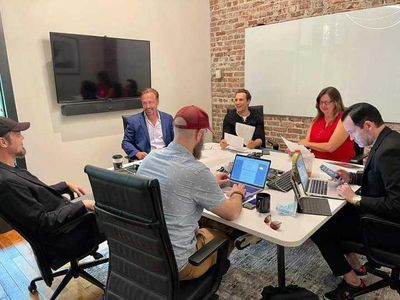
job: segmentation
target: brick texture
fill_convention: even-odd
[[[210,0],[211,26],[211,74],[214,74],[215,70],[220,69],[224,71],[221,79],[215,79],[212,75],[212,115],[215,132],[214,141],[220,141],[222,131],[222,122],[226,112],[226,107],[233,105],[234,92],[244,86],[244,50],[245,28],[251,27],[261,24],[269,24],[310,17],[346,11],[376,7],[400,3],[400,0],[298,0],[277,0],[273,1],[249,0]],[[295,141],[305,137],[312,118],[274,115],[264,115],[266,137],[272,141],[277,142],[283,147],[281,140],[278,136],[282,135]],[[392,128],[400,131],[400,123],[388,124]]]

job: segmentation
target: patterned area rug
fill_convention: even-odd
[[[227,273],[224,277],[218,292],[221,300],[261,299],[261,292],[263,288],[268,285],[272,285],[277,286],[278,281],[277,276],[276,245],[266,241],[262,241],[256,245],[250,246],[243,250],[234,250],[230,256],[231,266]],[[301,246],[294,248],[285,248],[286,274],[286,284],[295,284],[308,289],[319,295],[321,299],[324,293],[335,288],[341,279],[333,276],[328,266],[323,259],[317,248],[311,241],[308,241]],[[385,300],[389,300],[400,299],[399,294],[389,288],[385,288],[373,293],[355,298],[370,300],[374,299]],[[105,282],[107,274],[107,266],[103,265],[91,269],[89,272],[96,276],[100,281]],[[369,274],[366,283],[369,284],[376,281],[378,278]],[[105,245],[101,250],[105,255],[108,251]]]

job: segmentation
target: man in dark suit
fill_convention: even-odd
[[[361,147],[372,146],[363,173],[352,174],[342,170],[338,171],[344,183],[337,188],[339,194],[345,198],[348,204],[328,221],[312,238],[319,248],[323,256],[336,276],[343,276],[343,280],[335,290],[325,294],[325,299],[342,299],[361,289],[365,288],[365,284],[358,277],[356,272],[348,262],[340,249],[340,240],[346,240],[363,241],[360,223],[360,218],[363,213],[368,213],[395,221],[400,221],[400,134],[385,125],[379,112],[375,107],[367,103],[358,103],[349,107],[343,114],[342,119],[343,125],[350,137]],[[369,233],[375,242],[375,246],[384,249],[400,249],[400,243],[397,237],[398,233],[390,232],[376,227]],[[360,195],[356,194],[347,183],[361,185]]]
[[[96,225],[95,218],[83,218],[82,222],[70,227],[64,225],[94,209],[94,200],[85,200],[72,202],[61,194],[71,191],[81,196],[85,193],[84,189],[72,183],[63,182],[50,186],[45,184],[29,172],[15,165],[16,158],[23,158],[26,152],[23,143],[24,136],[20,133],[30,127],[30,122],[16,122],[8,118],[0,117],[0,214],[13,223],[24,229],[44,245],[49,258],[64,257],[73,257],[82,253],[84,249],[90,250],[94,245],[100,241]]]
[[[142,92],[141,99],[143,108],[143,112],[133,115],[127,119],[127,125],[122,143],[122,147],[128,156],[130,160],[138,159],[141,160],[152,150],[166,147],[174,138],[172,119],[172,116],[157,109],[159,102],[159,94],[155,89],[147,88]]]

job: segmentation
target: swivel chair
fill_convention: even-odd
[[[128,123],[127,119],[131,116],[129,115],[122,115],[123,127],[124,131],[126,130]]]
[[[369,155],[366,153],[364,153],[364,148],[358,146],[358,144],[354,142],[355,157],[353,157],[350,161],[350,163],[359,164],[359,165],[363,165],[363,159]]]
[[[189,261],[194,265],[198,265],[213,253],[217,251],[217,263],[200,278],[188,281],[179,281],[179,277],[175,258],[164,218],[160,189],[158,180],[140,176],[119,173],[91,166],[86,166],[85,171],[88,175],[96,202],[96,213],[100,226],[104,232],[108,241],[110,262],[105,298],[112,299],[214,299],[222,277],[229,265],[227,258],[227,239],[214,239],[190,257]]]
[[[90,247],[82,247],[81,252],[78,256],[72,257],[62,257],[52,258],[48,257],[45,246],[38,237],[34,236],[30,231],[29,228],[25,228],[11,218],[6,217],[1,211],[0,214],[8,224],[14,228],[30,245],[33,251],[41,276],[33,279],[28,287],[29,290],[32,294],[37,292],[36,282],[43,280],[47,286],[51,287],[54,278],[65,275],[63,279],[54,292],[50,299],[56,299],[57,297],[72,278],[82,277],[93,284],[104,290],[104,284],[99,281],[84,270],[104,263],[108,261],[108,258],[103,258],[101,254],[97,253],[98,244],[93,245]],[[74,228],[81,222],[86,222],[95,226],[96,226],[95,217],[94,213],[88,213],[75,219],[59,228],[60,231],[66,228]],[[79,264],[79,260],[91,254],[96,260]],[[71,263],[69,269],[64,269],[53,272],[52,269],[56,270],[67,263]]]
[[[344,253],[348,253],[352,252],[361,254],[366,256],[368,261],[366,264],[367,271],[372,274],[382,279],[369,285],[361,291],[350,295],[349,299],[389,286],[390,288],[396,290],[400,295],[400,249],[395,248],[391,248],[391,245],[380,240],[381,236],[380,234],[378,239],[376,233],[372,239],[371,232],[375,232],[379,227],[379,231],[384,233],[385,237],[392,236],[393,240],[397,240],[400,230],[400,223],[389,221],[373,215],[364,215],[361,219],[361,224],[363,235],[363,243],[352,241],[341,241],[341,247]],[[382,266],[391,269],[390,274],[378,269]]]

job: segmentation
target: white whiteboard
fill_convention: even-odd
[[[332,86],[338,88],[346,106],[358,102],[369,102],[379,109],[385,121],[400,122],[400,5],[388,6],[345,13],[341,13],[249,28],[245,32],[245,86],[253,96],[252,105],[264,105],[264,113],[271,114],[301,116],[316,116],[315,98],[323,87]]]

